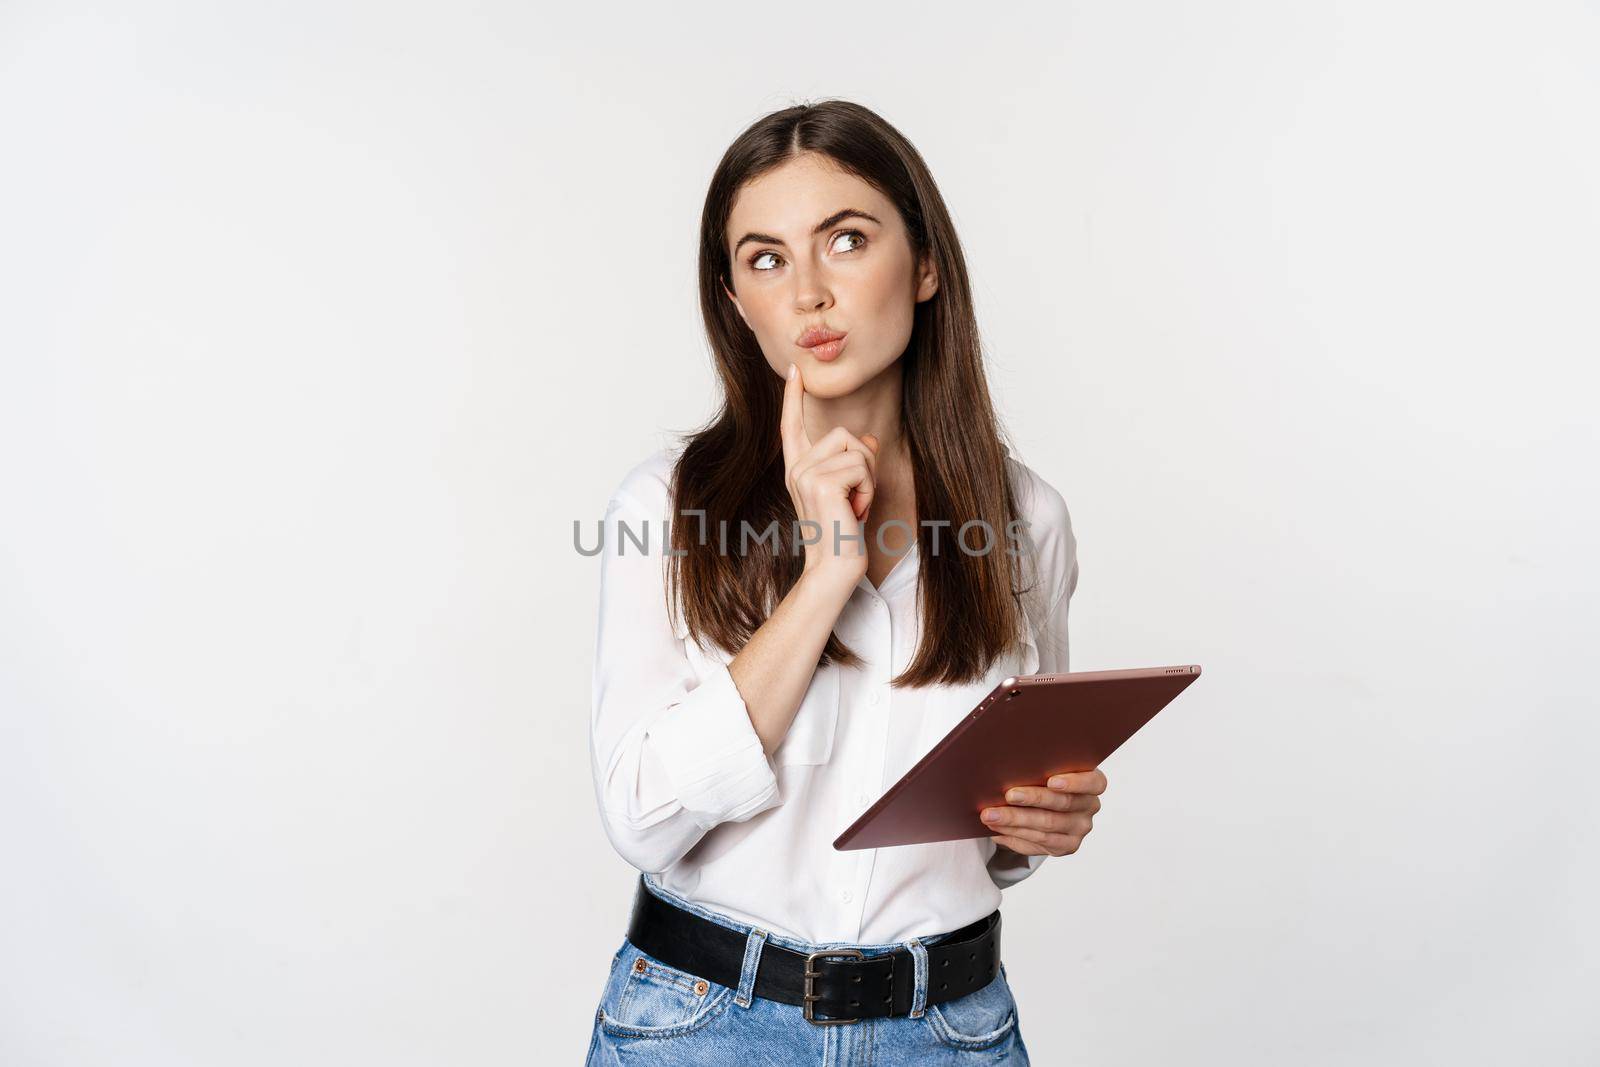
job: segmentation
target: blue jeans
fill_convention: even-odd
[[[667,965],[636,947],[626,937],[615,954],[596,1015],[586,1066],[629,1064],[683,1067],[784,1067],[810,1063],[840,1067],[855,1064],[888,1067],[987,1064],[996,1067],[1027,1067],[1029,1059],[1020,1031],[1016,1005],[1001,962],[999,976],[983,988],[939,1004],[927,1005],[928,971],[926,945],[937,943],[943,934],[894,944],[809,943],[769,934],[671,894],[645,878],[648,890],[678,906],[746,935],[746,953],[737,989]],[[752,996],[761,950],[770,942],[801,953],[847,946],[873,957],[903,946],[915,960],[915,986],[912,1014],[824,1026],[805,1020],[802,1006]]]

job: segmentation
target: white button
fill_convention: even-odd
[[[864,793],[859,793],[857,799],[857,803],[864,805],[868,803],[868,794]]]
[[[851,901],[852,895],[849,890],[844,890],[841,894],[842,901],[847,902]]]
[[[879,699],[877,691],[869,692],[868,701],[869,705],[876,705]]]

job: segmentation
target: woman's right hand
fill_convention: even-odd
[[[865,524],[875,492],[875,466],[878,441],[871,433],[858,438],[837,425],[813,444],[806,431],[802,411],[804,389],[798,367],[792,364],[784,392],[780,428],[785,465],[785,480],[799,520],[810,520],[820,526],[820,540],[806,546],[805,573],[815,571],[835,575],[852,589],[866,573],[869,559],[866,549]],[[801,526],[799,536],[809,537],[817,535],[810,526]],[[795,534],[785,531],[784,536],[793,539]],[[854,534],[855,540],[843,539]]]

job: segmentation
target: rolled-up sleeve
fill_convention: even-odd
[[[777,798],[777,783],[773,768],[752,725],[747,708],[726,666],[716,663],[699,686],[648,724],[645,740],[670,780],[678,800],[707,829],[723,821],[740,821],[773,805]]]
[[[1053,601],[1034,630],[1039,656],[1038,674],[1061,674],[1070,671],[1068,615],[1072,596],[1078,584],[1077,544],[1065,505],[1052,490],[1058,524],[1048,528],[1041,549],[1041,559],[1052,565],[1055,575],[1051,585]],[[1035,872],[1049,856],[1025,856],[998,845],[987,866],[993,882],[1003,889],[1022,881]]]
[[[661,873],[689,851],[708,830],[722,822],[746,820],[781,803],[778,779],[727,666],[707,658],[698,673],[668,615],[666,596],[665,504],[651,508],[620,487],[609,500],[602,528],[599,606],[592,690],[590,750],[597,797],[608,837],[621,857],[640,871]],[[646,547],[621,534],[624,524]]]

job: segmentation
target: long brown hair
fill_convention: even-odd
[[[983,677],[994,660],[1021,641],[1019,550],[1029,543],[1013,541],[1017,497],[1006,468],[1007,447],[988,390],[963,251],[941,195],[921,155],[903,135],[868,107],[831,99],[777,110],[753,123],[729,146],[712,176],[701,219],[698,275],[701,307],[723,393],[723,403],[709,424],[687,434],[671,480],[673,548],[668,598],[695,640],[734,652],[763,624],[802,573],[804,558],[790,543],[797,515],[787,489],[779,426],[783,380],[773,373],[752,333],[722,289],[733,290],[725,227],[740,187],[801,153],[820,153],[882,192],[900,210],[917,262],[930,255],[940,282],[935,295],[915,305],[913,331],[903,361],[902,427],[914,473],[923,638],[915,656],[895,685],[963,684]],[[956,532],[973,519],[988,523],[989,551],[967,556],[952,542]],[[750,540],[747,553],[720,547],[719,524],[726,522],[728,546],[738,546],[742,521],[758,532],[777,522],[777,544]],[[864,661],[831,633],[819,661],[857,667]],[[936,555],[924,520],[947,519]]]

